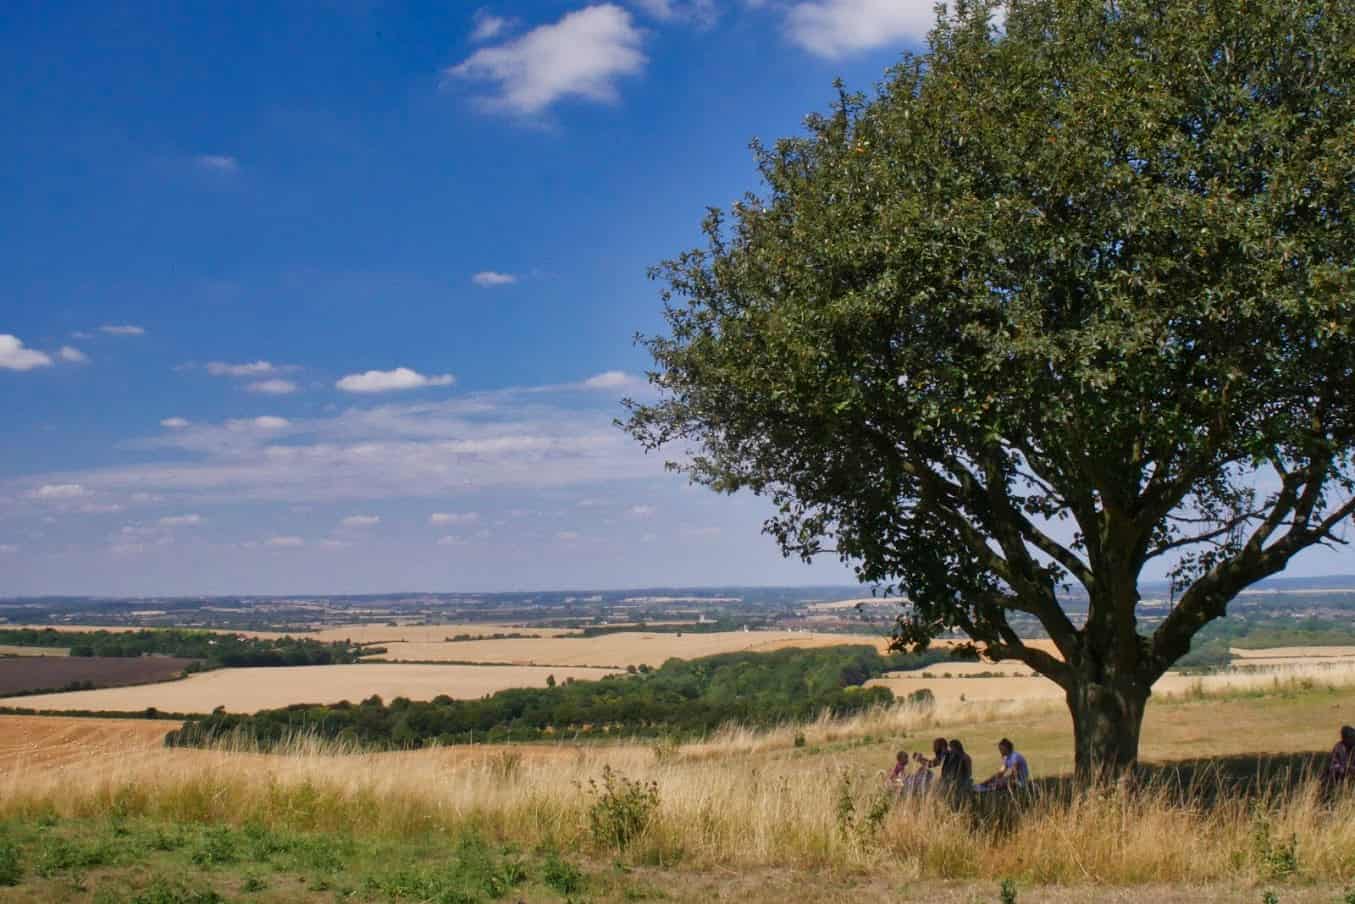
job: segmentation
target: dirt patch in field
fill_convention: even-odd
[[[183,658],[155,656],[129,657],[69,657],[49,656],[0,659],[0,697],[29,691],[62,689],[76,682],[88,682],[97,687],[107,688],[161,682],[180,677],[195,660]],[[38,699],[26,697],[20,699]]]

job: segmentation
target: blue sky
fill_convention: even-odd
[[[841,565],[785,562],[759,530],[765,503],[689,489],[610,425],[623,395],[641,392],[645,356],[631,336],[658,328],[660,303],[645,268],[696,243],[705,206],[729,203],[757,185],[747,142],[790,134],[831,99],[833,77],[867,88],[925,32],[932,4],[869,0],[677,0],[391,3],[336,0],[304,4],[7,3],[1,34],[0,187],[6,230],[0,249],[0,406],[8,423],[0,455],[0,593],[322,592],[662,584],[845,582]]]
[[[0,407],[8,424],[0,451],[0,593],[138,594],[459,590],[734,583],[841,583],[851,576],[840,564],[785,562],[759,530],[766,503],[688,488],[611,425],[622,395],[642,393],[646,357],[631,336],[659,328],[660,300],[645,268],[699,242],[698,225],[706,205],[726,205],[757,186],[748,141],[798,133],[804,115],[828,106],[835,76],[865,90],[924,35],[932,16],[931,0],[667,0],[393,3],[333,0],[306,4],[148,4],[9,2],[0,29],[1,92]],[[1343,555],[1316,553],[1292,571],[1345,571]]]

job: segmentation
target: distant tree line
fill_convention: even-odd
[[[139,657],[145,655],[164,655],[199,660],[189,671],[229,667],[264,667],[344,664],[359,662],[361,656],[386,652],[380,648],[364,648],[345,642],[324,642],[298,637],[258,638],[235,634],[185,629],[161,629],[121,632],[99,631],[73,632],[28,628],[0,629],[0,644],[52,648],[68,648],[72,657]]]
[[[547,687],[505,690],[476,700],[456,700],[444,695],[426,703],[397,698],[386,704],[376,695],[357,704],[312,705],[302,703],[249,715],[230,714],[221,709],[167,734],[166,746],[204,746],[217,737],[232,736],[268,747],[300,734],[380,749],[563,737],[690,737],[705,734],[727,723],[761,726],[816,717],[825,712],[839,717],[893,700],[890,690],[860,686],[890,670],[917,668],[950,658],[946,650],[884,657],[870,646],[842,646],[817,649],[790,648],[769,653],[734,653],[692,660],[670,660],[657,669],[639,668],[631,674],[609,676],[597,681],[547,680]]]

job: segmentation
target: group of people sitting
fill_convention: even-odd
[[[1002,767],[985,781],[974,784],[973,779],[973,762],[959,739],[935,738],[931,756],[903,751],[898,751],[895,765],[886,778],[887,786],[902,793],[921,793],[930,790],[935,782],[944,793],[969,792],[1014,791],[1025,787],[1030,781],[1029,766],[1024,756],[1015,750],[1013,742],[1004,737],[998,744]],[[1355,787],[1355,727],[1347,725],[1340,728],[1340,740],[1335,746],[1320,776],[1322,785],[1332,791]],[[910,772],[910,764],[917,767]]]
[[[960,739],[935,738],[931,757],[915,752],[898,751],[896,764],[886,778],[887,785],[901,793],[919,793],[928,791],[936,781],[942,791],[948,793],[975,791],[980,793],[1002,790],[1014,791],[1028,785],[1030,775],[1029,766],[1024,756],[1016,751],[1012,741],[1004,737],[997,745],[1001,759],[1001,768],[989,778],[977,784],[973,780],[973,762]],[[909,772],[910,763],[917,767]]]

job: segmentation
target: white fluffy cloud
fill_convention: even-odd
[[[217,361],[205,363],[204,368],[212,376],[252,377],[275,373],[284,369],[265,360],[251,362],[235,364]]]
[[[122,336],[139,336],[144,335],[146,331],[143,327],[137,325],[125,324],[120,325],[112,324],[98,326],[99,331],[107,335]]]
[[[162,419],[159,424],[166,429],[178,430],[186,428],[190,426],[191,422],[183,417],[174,416]]]
[[[340,523],[341,527],[349,529],[359,529],[371,527],[378,525],[381,521],[381,517],[374,515],[359,514],[348,516],[342,519]]]
[[[48,366],[52,364],[51,357],[42,352],[25,347],[22,341],[12,334],[0,334],[0,369],[19,371],[27,371],[35,368]]]
[[[349,393],[377,393],[406,390],[435,386],[447,386],[454,382],[453,375],[426,376],[406,367],[398,367],[390,371],[371,370],[358,374],[350,374],[337,381],[336,388]]]
[[[294,393],[298,388],[296,384],[289,380],[277,378],[250,383],[247,387],[248,391],[259,394],[276,395],[282,395]]]
[[[476,285],[483,288],[491,288],[514,284],[518,281],[518,277],[513,274],[491,271],[481,271],[471,276],[471,281]]]
[[[239,167],[238,159],[231,155],[209,154],[200,154],[193,159],[195,163],[200,169],[221,173],[233,173],[238,171]]]
[[[935,4],[930,0],[812,0],[795,4],[789,11],[786,20],[786,32],[791,41],[819,57],[840,58],[858,52],[924,39],[936,21]]]
[[[199,514],[193,513],[173,516],[167,516],[160,518],[158,523],[163,527],[194,526],[200,525],[204,520]]]
[[[90,360],[87,355],[78,349],[71,346],[62,346],[58,352],[58,356],[62,361],[70,363],[86,363]]]
[[[496,83],[496,92],[485,100],[487,107],[525,116],[537,115],[561,99],[572,97],[606,103],[614,102],[618,95],[616,84],[621,77],[638,74],[648,61],[640,48],[643,35],[626,9],[606,2],[569,13],[554,24],[542,25],[512,41],[481,49],[461,63],[445,71],[449,77]]]
[[[428,520],[431,525],[468,524],[477,522],[481,516],[476,512],[450,513],[444,513],[440,512],[431,514]]]

